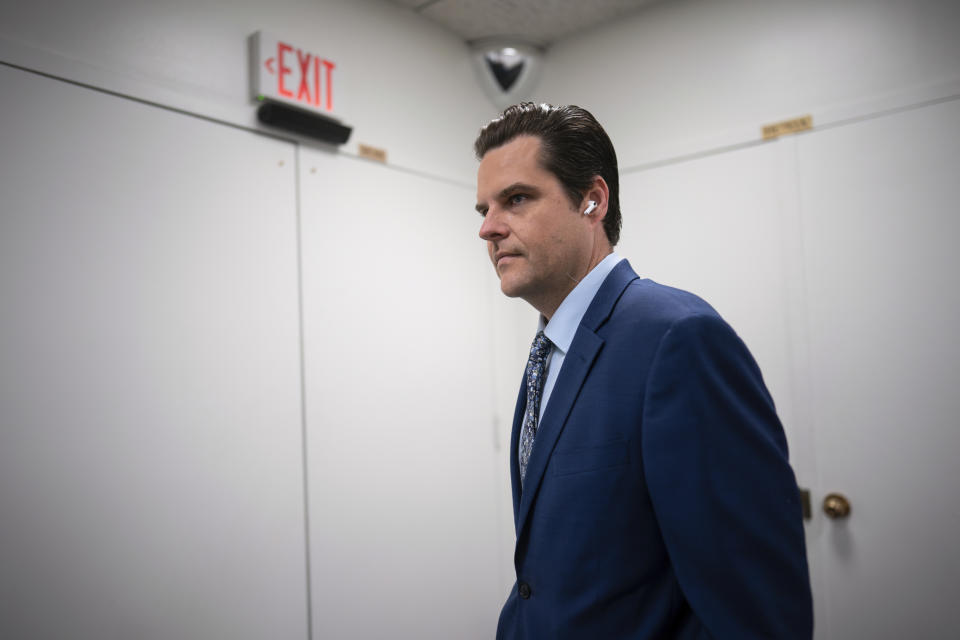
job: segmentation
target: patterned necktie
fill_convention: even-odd
[[[536,336],[531,347],[528,362],[526,368],[526,407],[521,432],[519,447],[519,464],[521,484],[522,489],[526,471],[536,434],[548,354],[552,344],[541,330]]]

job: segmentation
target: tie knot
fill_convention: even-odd
[[[545,335],[543,331],[539,331],[536,335],[530,350],[530,361],[541,361],[544,359],[552,345],[551,341]]]

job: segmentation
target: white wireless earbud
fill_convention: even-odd
[[[590,200],[587,207],[584,211],[583,213],[584,215],[588,215],[597,207],[597,203],[594,201]]]

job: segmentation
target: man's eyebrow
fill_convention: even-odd
[[[501,190],[498,194],[497,198],[502,199],[507,197],[518,191],[528,192],[536,194],[539,194],[539,189],[535,186],[520,182],[516,182]]]

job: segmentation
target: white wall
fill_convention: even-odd
[[[549,102],[582,104],[601,120],[617,147],[621,169],[658,162],[686,154],[757,141],[763,124],[811,113],[816,127],[960,92],[960,3],[944,0],[815,0],[800,2],[754,0],[668,0],[556,44],[549,51],[536,98]]]
[[[326,0],[311,2],[284,0],[273,2],[202,0],[193,1],[107,0],[44,0],[37,2],[0,2],[0,61],[245,126],[255,126],[255,109],[249,98],[246,37],[257,30],[267,30],[335,61],[336,110],[355,131],[343,151],[353,154],[359,142],[387,149],[390,163],[470,184],[475,164],[470,147],[471,137],[492,111],[475,78],[465,43],[406,9],[381,0]]]
[[[0,543],[17,542],[16,554],[0,556],[10,592],[24,609],[0,631],[119,638],[132,628],[147,637],[299,637],[309,609],[314,637],[490,638],[509,584],[512,548],[505,445],[497,429],[512,411],[512,396],[502,409],[492,404],[499,297],[477,231],[473,200],[472,136],[493,111],[476,83],[467,47],[435,25],[387,2],[101,2],[4,3],[0,8],[0,62],[118,94],[113,96],[4,66],[5,76],[20,79],[3,98],[6,132],[24,132],[0,151],[0,166],[13,180],[1,206],[5,222],[33,218],[32,209],[72,212],[77,197],[98,213],[73,221],[112,238],[126,212],[101,192],[126,181],[96,157],[108,148],[114,161],[147,181],[134,183],[160,222],[178,219],[185,238],[209,223],[206,207],[237,178],[233,203],[250,190],[267,197],[249,215],[285,224],[285,244],[262,237],[264,256],[244,251],[224,225],[223,241],[244,268],[257,272],[263,259],[295,266],[281,287],[285,307],[269,306],[287,333],[249,330],[225,362],[207,361],[204,350],[181,346],[182,367],[191,371],[195,360],[284,393],[282,407],[270,402],[247,417],[243,433],[221,418],[253,404],[256,388],[183,409],[201,438],[254,456],[247,476],[241,463],[184,460],[209,474],[225,466],[231,476],[216,475],[217,489],[237,490],[218,502],[245,504],[244,519],[201,498],[210,490],[187,479],[166,485],[168,464],[149,464],[156,501],[201,514],[167,537],[166,512],[118,479],[130,453],[155,460],[146,428],[173,429],[189,448],[193,435],[159,417],[141,425],[126,414],[102,422],[80,411],[75,438],[92,452],[81,461],[23,446],[24,415],[45,415],[36,393],[67,389],[83,368],[68,368],[51,384],[38,375],[11,387],[17,369],[33,367],[21,335],[42,343],[45,334],[25,310],[16,333],[4,325],[4,392],[19,392],[33,380],[32,396],[0,409],[0,448],[6,452],[5,487],[28,487],[38,473],[101,468],[116,492],[84,496],[98,511],[83,539],[65,546],[82,556],[85,541],[146,540],[161,551],[118,569],[86,557],[64,582],[71,553],[46,559],[43,579],[32,579],[31,559],[47,557],[45,539],[0,525]],[[257,129],[247,86],[246,37],[258,29],[271,31],[336,61],[337,112],[355,129],[350,144],[339,150],[305,140],[282,142],[223,125]],[[65,490],[61,482],[53,496],[26,489],[0,493],[0,523],[18,513],[39,514]],[[185,136],[129,127],[117,114],[132,106],[202,132]],[[152,244],[156,270],[204,274],[204,251],[186,258]],[[212,139],[252,138],[287,149],[283,156],[228,151],[241,145],[194,149],[208,136]],[[178,169],[184,153],[220,180],[196,184],[148,170],[152,163]],[[300,359],[280,377],[268,373],[263,356],[278,338]],[[103,611],[67,607],[89,577],[98,581],[86,596],[105,602]],[[115,283],[110,278],[87,290],[105,302],[86,313],[107,318]],[[190,314],[196,302],[188,286],[155,303]],[[390,162],[384,166],[353,157],[357,142],[386,148]],[[31,273],[8,270],[4,291],[30,297]],[[230,538],[212,558],[176,558],[182,549]],[[47,168],[64,175],[84,157],[91,180],[47,181]],[[139,318],[138,331],[161,335],[170,331],[165,313]],[[280,187],[232,168],[243,161],[287,179]],[[161,192],[196,194],[193,205],[167,213]],[[45,583],[64,585],[46,601],[53,622],[36,624]],[[123,275],[122,245],[101,259],[108,271]],[[48,421],[29,440],[62,439],[57,421]],[[244,544],[262,528],[281,532],[245,554]],[[24,264],[36,264],[41,245],[16,243]],[[141,522],[129,525],[120,498],[137,501]],[[42,320],[69,337],[70,323],[60,315]],[[146,342],[146,358],[169,358],[160,345]],[[122,349],[108,330],[95,335],[109,349]],[[191,379],[199,386],[218,373],[198,368]],[[264,416],[279,412],[294,421],[278,425]],[[205,345],[209,328],[190,334],[190,340]],[[443,347],[436,341],[459,338],[464,349]],[[70,517],[54,514],[45,522],[69,526]],[[136,380],[150,390],[149,371]],[[69,412],[54,399],[50,411]],[[283,508],[284,521],[266,515]],[[282,438],[283,458],[272,452]],[[263,485],[251,496],[248,483]]]
[[[696,291],[718,306],[747,335],[756,335],[751,344],[765,369],[801,465],[808,465],[813,453],[793,414],[803,411],[791,394],[791,374],[782,333],[799,311],[802,294],[797,201],[792,152],[761,141],[762,125],[811,113],[815,130],[839,126],[960,95],[960,3],[941,0],[857,0],[798,2],[769,2],[761,0],[669,0],[557,43],[550,48],[536,99],[554,103],[577,103],[590,109],[604,125],[616,145],[621,172],[624,222],[620,249],[641,273],[663,278],[649,266],[671,264],[672,283],[683,287],[690,277],[700,286]],[[686,246],[663,245],[662,228],[684,226],[681,220],[664,218],[663,212],[678,207],[678,196],[696,210],[713,207],[718,216],[710,220],[716,251],[730,254],[723,271],[694,242]],[[732,268],[746,274],[759,265],[767,271],[750,277],[774,278],[771,296],[784,296],[781,326],[762,327],[753,319],[757,286],[741,286],[741,294],[723,278],[733,277]],[[769,215],[740,228],[730,219],[762,203]],[[659,193],[644,186],[666,179],[672,185],[668,201],[658,201]],[[767,252],[767,261],[744,261],[745,255]],[[767,159],[744,171],[758,153]],[[705,212],[689,210],[682,216],[705,216]],[[729,199],[746,198],[740,205],[730,205]],[[707,234],[701,224],[687,226]]]
[[[669,0],[562,41],[550,48],[536,99],[556,103],[577,103],[590,109],[605,126],[617,149],[623,188],[623,228],[621,250],[642,274],[664,277],[648,268],[668,258],[674,285],[683,286],[690,276],[700,287],[695,291],[722,308],[737,328],[756,336],[752,345],[765,368],[790,436],[794,426],[789,366],[782,334],[789,321],[785,316],[779,327],[763,328],[753,319],[754,295],[765,287],[741,286],[741,295],[728,281],[731,265],[738,265],[737,281],[761,264],[766,271],[749,276],[775,279],[770,296],[783,296],[782,306],[795,315],[800,289],[797,267],[787,267],[798,259],[795,190],[790,152],[761,140],[761,125],[810,113],[817,130],[960,94],[960,3],[941,0],[857,0],[798,2],[769,2],[761,0]],[[686,246],[661,245],[663,228],[684,226],[679,219],[664,219],[663,212],[678,207],[678,195],[694,209],[714,208],[718,215],[709,221],[716,250],[740,259],[725,261],[728,270],[717,269],[695,241]],[[665,179],[669,174],[669,201],[660,201],[642,185]],[[745,225],[730,220],[760,203],[767,213]],[[807,443],[799,436],[790,439],[805,465]],[[722,154],[755,146],[762,147],[738,157]],[[768,260],[744,261],[744,256],[766,252]],[[691,209],[683,215],[695,218],[706,214]],[[706,237],[704,226],[687,225]],[[649,178],[645,173],[667,167]],[[753,156],[767,158],[751,165]]]
[[[956,270],[934,238],[956,236],[956,199],[951,183],[933,176],[950,174],[958,150],[952,142],[960,86],[960,2],[899,0],[790,2],[672,0],[561,42],[550,50],[537,98],[549,102],[582,104],[596,114],[614,140],[620,161],[624,222],[621,250],[642,274],[701,293],[729,319],[757,357],[783,418],[799,483],[813,490],[813,519],[806,527],[819,638],[902,637],[905,628],[950,629],[949,613],[930,613],[947,583],[956,581],[956,564],[942,561],[953,552],[942,540],[907,552],[889,543],[889,532],[924,522],[908,539],[931,538],[956,526],[956,501],[937,493],[948,474],[940,459],[959,445],[956,437],[943,437],[944,419],[924,393],[938,378],[923,375],[941,365],[945,330],[890,332],[879,338],[876,325],[917,326],[885,270],[900,260],[913,276],[909,296],[948,279],[956,289]],[[813,132],[766,143],[761,141],[761,125],[806,114],[813,115]],[[827,491],[849,492],[855,510],[849,521],[828,521],[818,507]],[[933,318],[957,318],[956,301],[940,292],[917,307]],[[881,478],[891,459],[900,465],[923,442],[923,460],[886,486]],[[882,288],[874,297],[893,306],[881,317],[862,302],[866,284]],[[903,518],[903,505],[930,504],[940,515]],[[923,416],[906,433],[891,407]],[[845,141],[813,161],[806,153],[835,138]],[[911,366],[891,366],[891,352],[909,351]],[[824,387],[854,407],[824,402]],[[917,600],[901,607],[904,584]],[[841,296],[825,294],[825,281],[845,292]],[[823,349],[818,333],[829,333],[835,343]],[[884,363],[870,367],[864,353]],[[876,610],[864,621],[855,612]],[[891,486],[908,497],[896,501]],[[853,343],[864,350],[850,357]]]

